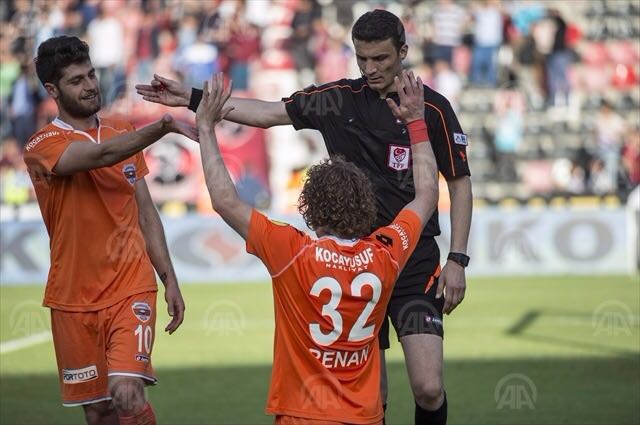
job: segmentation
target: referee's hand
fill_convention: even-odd
[[[448,315],[464,300],[466,289],[466,279],[464,267],[452,261],[447,261],[439,277],[436,295],[436,299],[442,297],[444,291],[445,300],[442,312]]]
[[[416,79],[412,71],[403,70],[400,77],[396,76],[394,79],[395,88],[399,97],[400,105],[397,105],[393,99],[387,97],[386,101],[394,116],[404,122],[405,124],[416,120],[424,119],[424,87],[420,77]]]

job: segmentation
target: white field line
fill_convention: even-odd
[[[9,353],[21,350],[36,345],[46,342],[52,339],[51,331],[50,330],[46,331],[43,331],[32,335],[3,342],[0,343],[0,355]]]

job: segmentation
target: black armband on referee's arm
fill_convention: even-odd
[[[191,96],[188,108],[194,112],[196,112],[202,98],[203,94],[203,90],[195,88],[192,88]]]

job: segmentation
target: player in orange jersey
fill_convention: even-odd
[[[56,102],[59,114],[55,120],[32,136],[25,148],[24,155],[50,239],[51,263],[43,304],[50,308],[53,337],[61,384],[62,399],[65,406],[83,406],[88,424],[155,424],[154,412],[145,397],[144,386],[157,382],[150,362],[155,329],[157,287],[154,267],[165,286],[165,297],[172,320],[166,328],[169,333],[175,332],[183,320],[184,304],[169,255],[160,218],[151,199],[144,177],[148,172],[141,150],[171,131],[196,139],[195,129],[177,122],[169,115],[137,132],[130,123],[97,117],[102,102],[98,81],[91,63],[87,44],[75,37],[50,38],[39,46],[36,61],[36,71],[47,92]]]
[[[261,259],[272,277],[276,320],[273,369],[266,411],[276,417],[276,424],[381,424],[383,416],[380,388],[380,357],[377,338],[396,279],[416,245],[425,223],[434,211],[437,200],[437,165],[428,138],[424,115],[422,82],[406,71],[395,82],[401,105],[388,98],[387,103],[395,116],[406,124],[410,135],[415,198],[403,208],[390,225],[372,231],[376,215],[375,199],[371,184],[365,174],[351,163],[335,158],[311,167],[299,200],[299,209],[308,225],[319,237],[314,238],[289,225],[272,221],[240,200],[222,160],[213,127],[233,109],[224,105],[230,94],[230,87],[224,88],[221,73],[212,78],[211,93],[206,82],[203,97],[196,114],[204,172],[213,207],[231,227],[246,240],[247,251]]]

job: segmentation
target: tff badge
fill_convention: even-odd
[[[388,167],[394,170],[399,171],[406,170],[409,168],[410,160],[410,147],[406,146],[396,145],[389,145],[388,162]]]

